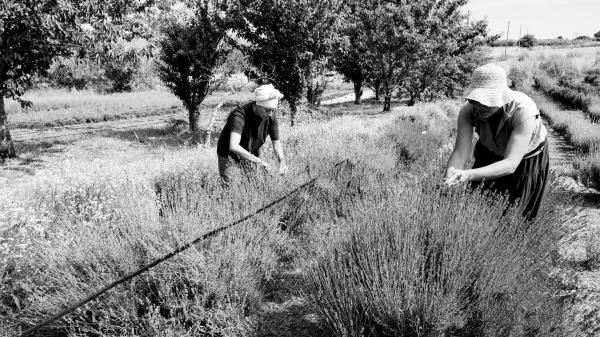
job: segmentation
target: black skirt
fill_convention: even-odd
[[[517,168],[514,173],[499,178],[480,181],[471,183],[472,188],[481,188],[484,190],[491,190],[499,193],[508,194],[509,201],[512,203],[517,203],[522,209],[523,216],[530,220],[536,217],[541,204],[547,181],[549,169],[549,153],[547,144],[544,141],[540,146],[526,155]],[[475,147],[474,154],[475,162],[472,168],[478,168],[486,166],[502,160],[503,157],[497,155],[478,142]]]

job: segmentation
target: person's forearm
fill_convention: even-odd
[[[468,174],[468,180],[473,181],[479,181],[485,179],[493,179],[508,175],[514,173],[519,163],[515,163],[510,160],[504,159],[489,165],[475,169],[466,170],[465,172]]]
[[[457,151],[453,151],[453,152],[450,157],[447,164],[447,169],[452,168],[450,167],[457,169],[463,169],[466,161],[466,155],[461,153]]]
[[[231,150],[233,152],[240,157],[251,162],[258,163],[262,163],[263,161],[249,152],[241,146],[237,145],[239,146],[232,147]]]
[[[283,151],[282,146],[279,142],[278,144],[273,147],[275,153],[280,165],[283,164],[285,164],[285,160]]]

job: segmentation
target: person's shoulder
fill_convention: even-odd
[[[245,119],[249,110],[251,107],[251,103],[247,103],[249,104],[240,105],[236,106],[229,114],[230,118],[238,118]]]
[[[512,100],[509,104],[516,108],[534,109],[537,110],[537,106],[534,100],[526,94],[522,92],[517,91],[513,91],[512,96]]]
[[[461,107],[459,111],[459,115],[462,114],[467,114],[472,115],[473,111],[473,105],[467,101],[465,101],[463,105]]]

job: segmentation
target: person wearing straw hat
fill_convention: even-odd
[[[504,69],[494,64],[485,64],[473,72],[471,85],[458,117],[458,131],[454,148],[447,165],[445,183],[451,186],[469,181],[473,187],[479,187],[502,193],[508,193],[509,201],[513,203],[518,202],[525,216],[532,220],[537,214],[543,197],[549,170],[549,155],[546,139],[547,133],[535,102],[524,93],[511,90],[507,84],[507,76]],[[463,169],[473,140],[473,129],[479,138],[474,149],[474,166],[470,169]]]
[[[242,106],[236,107],[229,115],[218,141],[217,149],[219,173],[224,182],[230,182],[234,170],[241,168],[245,171],[252,166],[262,167],[271,173],[271,165],[260,158],[260,149],[268,136],[271,140],[275,154],[279,163],[279,174],[287,174],[287,168],[279,135],[279,124],[275,113],[279,100],[284,96],[271,84],[265,84],[256,88],[254,92],[254,100]]]

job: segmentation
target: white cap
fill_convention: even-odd
[[[271,109],[277,109],[279,99],[283,98],[281,92],[274,88],[272,84],[268,84],[266,85],[262,85],[256,88],[254,92],[256,104],[263,107]]]

